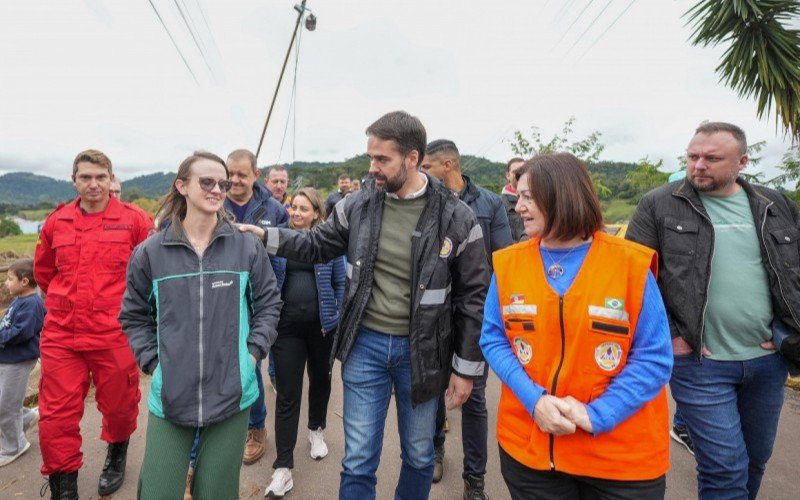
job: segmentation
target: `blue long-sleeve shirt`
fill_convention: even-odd
[[[45,312],[43,300],[37,293],[26,297],[18,297],[14,298],[0,321],[0,363],[17,363],[39,358],[39,343]]]
[[[643,303],[632,344],[625,367],[612,381],[601,396],[586,405],[594,434],[609,432],[636,412],[646,403],[655,397],[670,378],[673,360],[670,335],[666,313],[658,286],[652,274],[648,273],[643,299]],[[540,397],[547,393],[546,389],[531,379],[518,359],[505,333],[497,289],[496,276],[493,276],[485,302],[484,319],[480,344],[486,360],[501,380],[515,395],[531,415]],[[572,249],[545,249],[544,268],[556,261],[565,269],[563,275],[556,279],[548,277],[548,283],[558,295],[563,296],[574,281],[590,247],[589,242]]]

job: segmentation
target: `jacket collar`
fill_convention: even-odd
[[[119,219],[121,216],[121,212],[123,207],[122,203],[114,196],[110,196],[108,205],[100,217],[103,219]],[[66,206],[71,207],[71,210],[63,210],[58,215],[58,219],[63,220],[73,220],[77,217],[83,215],[80,205],[81,197],[77,197]]]
[[[703,207],[702,202],[696,189],[690,183],[687,177],[680,181],[671,193],[675,196],[679,196],[687,199],[697,208]],[[735,181],[740,185],[747,195],[751,204],[756,203],[765,205],[771,202],[755,190],[752,185],[740,176]]]
[[[459,198],[466,203],[473,201],[478,198],[480,194],[478,188],[471,180],[468,176],[462,174],[462,178],[465,182],[465,186],[463,190],[460,194]]]
[[[162,245],[178,245],[183,244],[191,246],[181,224],[170,224],[163,230],[163,234]],[[232,224],[226,219],[220,218],[211,237],[209,244],[219,237],[225,237],[233,235],[236,230]]]

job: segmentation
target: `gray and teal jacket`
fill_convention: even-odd
[[[258,397],[258,389],[251,355],[258,359],[264,359],[277,335],[276,329],[282,305],[274,273],[262,244],[250,234],[240,233],[229,221],[221,220],[215,230],[209,245],[200,258],[178,225],[174,224],[147,239],[133,251],[127,271],[127,284],[119,319],[142,371],[153,376],[147,406],[153,414],[179,425],[202,427],[224,420],[249,407]]]
[[[444,392],[452,372],[466,378],[483,376],[485,364],[479,345],[484,303],[491,273],[483,241],[483,232],[471,209],[456,197],[437,180],[428,176],[427,201],[416,227],[410,236],[413,266],[408,270],[411,277],[411,305],[409,331],[412,383],[411,399],[414,406],[439,396]],[[333,356],[345,363],[355,341],[373,286],[373,277],[386,193],[375,187],[371,178],[360,191],[339,201],[326,222],[310,230],[268,228],[264,236],[268,253],[304,262],[327,262],[343,254],[347,257],[347,279],[342,316],[334,338]]]

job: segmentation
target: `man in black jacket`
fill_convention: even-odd
[[[421,167],[424,171],[442,181],[445,186],[469,206],[477,218],[484,235],[483,241],[490,260],[492,252],[506,247],[513,243],[505,208],[499,196],[474,184],[470,179],[461,172],[459,151],[453,141],[442,139],[428,143]],[[484,491],[484,478],[487,463],[488,415],[486,407],[485,390],[488,371],[488,366],[482,377],[475,380],[470,398],[462,407],[462,420],[461,418],[464,469],[462,475],[465,485],[464,498],[471,500],[483,500],[488,498]],[[434,440],[436,456],[433,481],[438,483],[442,476],[445,438],[444,428],[446,417],[444,396],[439,401],[436,435]]]
[[[334,206],[350,192],[351,184],[351,177],[347,174],[342,174],[338,176],[337,185],[337,190],[330,193],[325,202],[325,206],[326,216],[330,216]]]
[[[445,390],[448,407],[459,407],[469,397],[474,379],[483,376],[485,365],[479,345],[483,305],[490,274],[481,228],[471,210],[436,180],[418,171],[426,146],[426,132],[418,118],[401,111],[386,114],[367,128],[370,178],[362,190],[338,202],[327,222],[307,232],[268,228],[266,232],[251,225],[241,229],[262,235],[269,253],[301,261],[322,263],[346,252],[348,280],[342,316],[334,341],[334,356],[341,361],[344,396],[345,449],[339,499],[375,499],[376,472],[381,452],[385,419],[394,386],[403,463],[396,491],[397,498],[429,498],[434,462],[433,440],[438,396]]]
[[[797,205],[775,190],[749,184],[738,175],[748,162],[746,136],[738,126],[716,121],[699,126],[687,149],[687,177],[649,192],[638,206],[625,237],[659,251],[659,286],[665,302],[673,340],[675,359],[670,388],[693,442],[698,466],[698,489],[700,498],[755,498],[773,446],[782,405],[788,364],[794,370],[800,361],[800,231]]]

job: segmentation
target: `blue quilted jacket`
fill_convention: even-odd
[[[319,305],[320,323],[324,332],[330,332],[338,326],[343,301],[346,276],[345,260],[344,256],[340,256],[327,263],[314,265],[318,299]],[[276,276],[278,289],[282,290],[286,273],[286,258],[270,256],[271,264]]]

